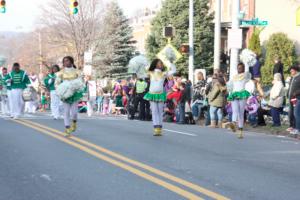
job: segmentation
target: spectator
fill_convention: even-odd
[[[204,106],[205,90],[206,82],[205,80],[202,72],[200,72],[197,74],[197,78],[198,80],[194,87],[193,94],[193,99],[192,97],[193,103],[191,107],[192,107],[192,111],[194,119],[195,122],[199,120],[201,115],[202,109]]]
[[[225,105],[225,100],[226,84],[223,77],[222,76],[218,76],[215,82],[212,86],[212,89],[210,93],[209,91],[208,98],[208,99],[210,107],[209,113],[210,111],[211,127],[214,127],[212,128],[222,127],[223,113],[223,109]]]
[[[248,111],[248,121],[249,121],[251,126],[254,127],[258,126],[257,125],[257,113],[259,106],[259,104],[257,98],[254,96],[252,96],[247,99],[246,111]]]
[[[168,93],[169,93],[171,89],[174,85],[175,84],[174,79],[174,78],[175,77],[172,76],[168,77],[165,81],[164,88],[167,94]]]
[[[284,67],[281,61],[281,58],[279,56],[275,56],[274,61],[275,64],[273,70],[273,75],[277,74],[275,73],[280,73],[282,78],[281,77],[284,86],[285,86],[284,71]]]
[[[133,114],[130,119],[134,119],[134,115],[136,112],[139,105],[139,120],[143,120],[143,122],[146,118],[146,110],[145,112],[146,106],[146,101],[144,98],[145,95],[147,91],[148,85],[148,84],[144,79],[140,78],[136,83],[135,86],[134,95],[135,93],[134,107],[134,111],[131,113]]]
[[[273,125],[271,126],[277,127],[281,126],[280,118],[280,114],[282,110],[282,108],[284,101],[284,96],[285,91],[284,90],[284,86],[282,82],[282,78],[280,73],[277,73],[274,75],[273,86],[270,92],[270,96],[269,105],[271,109],[271,113],[273,121]]]
[[[259,60],[259,57],[257,57],[257,60],[254,66],[250,68],[252,70],[250,70],[252,77],[255,81],[256,85],[256,88],[258,92],[261,97],[264,97],[264,93],[261,85],[261,64]]]
[[[292,130],[291,133],[293,135],[298,135],[300,130],[300,79],[299,66],[294,66],[290,68],[290,72],[292,76],[292,78],[290,86],[288,93],[288,95],[290,103],[290,111],[289,115],[291,120],[291,128],[295,127],[297,129]],[[293,115],[294,112],[294,117]]]
[[[185,107],[186,103],[188,100],[188,95],[186,81],[182,81],[184,82],[181,82],[180,88],[180,92],[181,92],[180,98],[178,106],[179,114],[179,119],[178,124],[184,124],[185,122]]]

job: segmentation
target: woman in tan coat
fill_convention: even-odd
[[[211,123],[211,127],[215,128],[220,127],[222,127],[223,113],[223,109],[225,105],[226,101],[225,94],[226,96],[226,84],[224,78],[221,76],[217,76],[217,77],[211,91],[208,95],[208,99],[210,107],[210,113]]]

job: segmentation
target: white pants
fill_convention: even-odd
[[[232,121],[238,123],[238,127],[241,128],[243,128],[244,124],[244,117],[246,102],[246,100],[235,100],[233,101],[232,102]]]
[[[70,120],[74,121],[75,119],[77,122],[78,116],[78,102],[74,102],[73,104],[63,103],[64,107],[64,121],[65,127],[70,127]]]
[[[163,118],[163,113],[164,103],[162,102],[152,102],[151,100],[150,104],[151,103],[152,116],[153,124],[154,128],[160,128],[158,127],[162,128]]]
[[[23,89],[12,89],[11,92],[11,104],[10,104],[12,108],[11,108],[12,113],[12,117],[20,117],[22,115],[24,107],[24,103],[22,95],[23,91]]]
[[[35,101],[29,101],[25,102],[25,112],[31,113],[35,113],[37,109],[37,102]]]
[[[1,96],[1,110],[2,114],[5,114],[6,115],[10,113],[9,107],[8,96]]]
[[[91,100],[87,102],[87,113],[90,118],[93,114],[94,110],[94,101],[91,101]]]
[[[11,92],[11,90],[7,90],[8,101],[9,111],[9,115],[13,116],[12,115],[12,100],[11,95],[12,97]]]
[[[57,119],[58,118],[60,117],[60,106],[61,102],[55,90],[52,90],[50,93],[51,103],[50,107],[51,107],[52,116]]]

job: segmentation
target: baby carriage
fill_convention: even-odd
[[[167,122],[174,122],[175,120],[175,113],[176,107],[173,101],[174,100],[168,99],[166,102],[165,108],[164,111],[164,121]]]

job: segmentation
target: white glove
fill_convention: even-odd
[[[52,78],[48,80],[48,83],[49,85],[53,83],[53,79]]]

